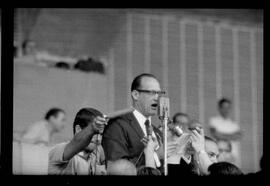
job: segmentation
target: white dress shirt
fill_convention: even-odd
[[[146,137],[147,135],[145,123],[145,122],[148,118],[150,125],[151,126],[152,126],[151,121],[151,117],[146,118],[145,116],[135,109],[134,109],[133,113],[135,117],[140,125],[140,126],[143,131]],[[158,167],[162,166],[161,165],[160,161],[156,152],[154,152],[154,157],[157,168]],[[157,139],[155,134],[152,130],[152,137],[153,137]],[[157,150],[159,147],[159,146],[155,149]]]

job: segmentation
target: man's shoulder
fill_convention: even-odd
[[[214,116],[210,118],[209,121],[209,125],[212,127],[214,127],[219,124],[223,122],[222,118],[219,116]]]
[[[210,120],[211,121],[215,121],[223,119],[221,117],[217,115],[217,116],[210,117],[209,121]]]
[[[107,126],[105,128],[103,133],[105,136],[109,134],[110,135],[115,132],[118,131],[125,131],[130,129],[126,129],[131,125],[129,125],[134,118],[135,117],[131,115],[133,115],[131,111],[130,113],[126,113],[110,119]]]
[[[45,126],[47,122],[44,120],[39,120],[41,121],[37,121],[35,122],[30,124],[30,127],[41,127]]]
[[[109,125],[116,124],[120,124],[129,122],[129,121],[134,119],[133,114],[132,112],[128,112],[130,113],[126,113],[115,117],[110,119],[108,123]]]

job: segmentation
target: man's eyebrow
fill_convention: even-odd
[[[210,152],[207,154],[212,155],[218,155],[218,154],[214,152]]]

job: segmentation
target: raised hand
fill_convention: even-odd
[[[205,143],[204,130],[202,128],[198,127],[194,128],[197,130],[192,130],[191,135],[191,144],[195,151],[198,152],[204,150],[205,150]]]
[[[107,124],[107,120],[103,117],[98,116],[94,119],[94,123],[93,121],[92,125],[94,133],[102,133],[106,124]]]
[[[146,137],[146,136],[141,140],[142,142],[145,146],[144,152],[145,151],[147,151],[154,152],[155,150],[158,146],[158,144],[157,139],[151,136]]]

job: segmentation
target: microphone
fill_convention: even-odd
[[[158,108],[158,115],[160,119],[168,118],[170,114],[169,105],[169,98],[165,97],[159,97]]]
[[[162,120],[163,131],[164,147],[164,169],[165,177],[168,173],[167,160],[167,127],[169,119],[169,114],[170,116],[169,109],[169,98],[165,97],[159,97],[158,108],[158,115],[160,120]]]

